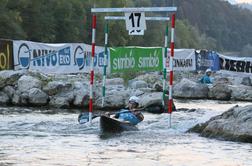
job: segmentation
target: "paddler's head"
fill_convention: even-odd
[[[212,72],[213,71],[209,68],[208,68],[205,73],[206,73],[206,75],[210,76]]]
[[[139,98],[136,96],[131,96],[129,99],[129,109],[133,109],[138,107],[139,103]]]

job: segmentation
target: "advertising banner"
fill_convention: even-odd
[[[242,57],[234,57],[226,56],[219,54],[220,64],[220,68],[221,70],[225,70],[237,72],[252,73],[252,58]]]
[[[163,60],[162,56],[163,52],[162,48],[153,47],[153,48],[133,47],[120,47],[116,48],[110,48],[110,55],[111,73],[115,73],[120,72],[120,73],[127,72],[150,71],[160,71],[162,70]]]
[[[196,63],[195,50],[193,49],[175,49],[174,51],[173,66],[173,70],[176,71],[195,71],[196,69]],[[169,69],[170,53],[170,48],[168,51],[168,55],[166,60],[164,60],[164,67],[168,67],[166,68]],[[164,57],[163,57],[164,59],[166,58]]]
[[[202,50],[197,50],[196,52],[195,50],[196,56],[196,62],[197,60],[196,66],[197,70],[201,70],[205,71],[206,69],[210,68],[214,71],[220,70],[219,62],[219,58],[218,54],[214,51]]]
[[[0,39],[0,70],[8,70],[13,69],[13,55],[12,51],[13,49],[13,45],[11,40],[4,40]]]
[[[65,43],[55,44],[41,43],[19,40],[21,41],[13,41],[14,65],[16,70],[24,68],[30,70],[37,71],[45,73],[79,73],[83,72],[87,73],[90,71],[91,61],[91,49],[92,49],[91,45],[80,43]],[[96,52],[94,62],[94,66],[95,72],[102,73],[103,68],[104,48],[102,47],[96,47]]]

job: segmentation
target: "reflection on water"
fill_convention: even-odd
[[[176,100],[177,108],[196,108],[195,112],[174,112],[172,115],[172,128],[168,128],[168,114],[157,115],[145,113],[145,120],[138,125],[139,131],[129,131],[114,135],[101,135],[99,128],[99,118],[94,119],[91,127],[89,124],[79,125],[77,121],[77,114],[73,113],[60,113],[56,114],[44,112],[18,108],[0,108],[0,165],[72,165],[100,165],[102,166],[131,165],[179,165],[193,166],[198,165],[209,165],[245,166],[252,165],[252,146],[251,144],[222,141],[200,137],[196,134],[192,133],[185,133],[189,128],[200,122],[204,122],[211,117],[221,113],[237,103],[231,103],[215,101],[184,101]],[[238,103],[240,105],[245,105],[250,103]]]

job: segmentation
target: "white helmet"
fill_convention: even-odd
[[[211,72],[212,72],[210,68],[209,67],[206,71],[206,73]]]
[[[132,96],[129,98],[129,102],[134,102],[138,104],[139,104],[139,98],[136,96]]]

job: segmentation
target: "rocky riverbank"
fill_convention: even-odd
[[[89,74],[65,75],[46,75],[39,73],[22,70],[18,71],[9,71],[0,71],[0,105],[12,106],[58,108],[79,108],[88,110],[89,92]],[[214,80],[214,84],[210,85],[199,84],[198,81],[203,74],[193,73],[176,72],[175,74],[173,98],[196,99],[238,100],[241,101],[252,101],[252,91],[251,76],[233,73],[229,73],[222,71],[213,74]],[[104,106],[102,108],[102,82],[99,75],[95,80],[94,91],[94,109],[113,110],[125,107],[130,96],[135,95],[139,96],[140,100],[140,107],[145,107],[162,104],[162,92],[163,88],[162,77],[161,73],[154,72],[141,75],[127,81],[120,78],[110,78],[106,80],[106,96]],[[220,115],[211,119],[205,123],[197,125],[189,131],[201,133],[202,136],[218,138],[235,141],[252,142],[252,105],[245,107],[235,107]]]
[[[33,106],[38,107],[43,106],[53,108],[79,108],[88,107],[89,93],[89,74],[65,75],[45,75],[40,73],[24,71],[26,70],[14,71],[7,70],[0,72],[0,105],[23,106]],[[174,87],[173,98],[198,99],[236,100],[241,101],[252,101],[252,89],[251,76],[247,75],[239,75],[232,73],[227,73],[219,71],[213,75],[215,81],[213,85],[206,85],[198,83],[198,81],[203,74],[178,72],[175,73]],[[126,81],[121,78],[110,78],[106,80],[106,97],[105,99],[104,108],[117,109],[126,106],[129,96],[136,95],[140,97],[140,105],[145,107],[152,104],[160,104],[162,101],[162,75],[156,72],[155,73],[151,73],[140,75],[128,81]],[[102,108],[101,102],[102,100],[102,83],[98,76],[94,86],[94,107],[98,109]]]
[[[200,133],[201,136],[212,138],[216,138],[224,140],[235,141],[245,142],[252,143],[252,105],[247,105],[249,106],[242,107],[236,106],[232,108],[220,115],[216,116],[212,118],[208,121],[202,124],[199,124],[190,129],[189,132],[195,132]]]

